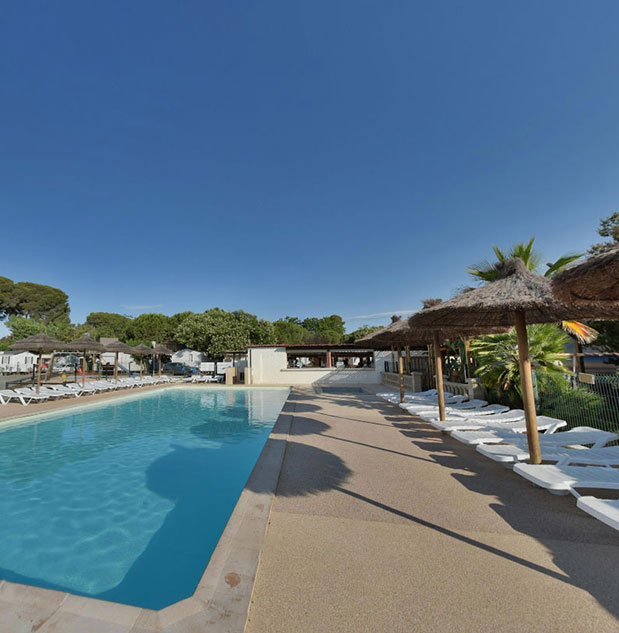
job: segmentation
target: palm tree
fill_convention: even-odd
[[[498,273],[498,264],[512,258],[520,258],[528,269],[535,272],[539,269],[543,260],[539,253],[533,249],[535,237],[533,237],[526,243],[521,242],[512,246],[506,254],[496,246],[492,247],[498,261],[493,263],[485,260],[468,268],[468,272],[477,280],[487,283],[495,280]],[[569,320],[560,322],[563,330],[576,339],[578,352],[580,349],[579,345],[583,343],[590,343],[598,336],[596,330],[578,321]],[[559,258],[554,262],[546,264],[545,277],[550,277],[581,257],[582,253],[573,255],[565,255]]]
[[[520,370],[516,332],[512,329],[509,333],[484,336],[471,340],[471,350],[478,364],[476,374],[485,386],[498,389],[501,394],[517,393],[520,398]],[[528,325],[527,330],[532,368],[541,375],[555,379],[569,371],[562,362],[563,352],[567,337],[556,325],[549,323]],[[512,403],[519,406],[519,402]]]

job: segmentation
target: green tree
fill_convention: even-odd
[[[163,344],[173,341],[176,327],[174,320],[169,316],[157,313],[147,313],[138,316],[131,321],[127,331],[128,340],[132,340],[132,344],[142,343],[148,345],[153,341]]]
[[[307,343],[312,339],[313,335],[311,332],[302,326],[300,320],[295,317],[286,317],[283,319],[273,322],[274,336],[274,343],[289,345],[295,345]]]
[[[518,352],[517,338],[514,328],[509,333],[484,336],[471,340],[470,350],[478,365],[476,374],[484,385],[501,393],[515,391],[520,397],[520,370]],[[530,358],[533,370],[547,377],[559,376],[569,371],[562,361],[567,338],[564,332],[554,324],[532,324],[527,326]]]
[[[122,341],[128,338],[128,333],[132,323],[132,319],[124,315],[115,313],[99,312],[93,312],[87,316],[85,324],[90,331],[92,338],[109,337],[115,337]]]
[[[195,314],[185,318],[176,330],[175,340],[189,348],[204,352],[211,358],[221,357],[226,351],[246,349],[250,342],[249,330],[246,325],[232,313],[218,308],[214,308],[201,314]]]
[[[314,341],[318,343],[335,344],[343,342],[345,335],[345,326],[344,321],[340,315],[333,315],[320,318],[313,317],[303,320],[303,327],[310,331],[313,335]]]
[[[347,334],[345,342],[352,343],[363,337],[382,329],[382,326],[375,326],[363,325],[352,332]]]
[[[598,233],[601,237],[610,238],[610,241],[601,242],[593,245],[590,249],[590,253],[603,252],[615,247],[619,244],[619,213],[617,212],[601,220]]]
[[[0,276],[0,319],[2,319],[9,315],[16,313],[16,304],[14,290],[14,282],[8,278]]]
[[[0,316],[4,317],[8,315],[20,315],[39,320],[46,323],[69,321],[69,313],[68,296],[59,289],[44,285],[31,282],[22,282],[14,283],[6,277],[0,277]]]
[[[249,336],[250,344],[270,344],[275,343],[275,332],[272,323],[264,319],[260,319],[255,315],[246,312],[242,310],[238,310],[231,313],[247,330]]]
[[[174,314],[170,317],[174,324],[177,326],[186,318],[195,314],[197,314],[191,311],[185,311]]]
[[[28,337],[45,331],[45,325],[39,321],[22,315],[12,315],[7,318],[6,325],[9,329],[11,342],[23,339]]]

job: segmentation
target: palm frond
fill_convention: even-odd
[[[582,344],[589,344],[596,340],[599,334],[597,330],[581,322],[571,320],[573,321],[562,321],[561,326],[563,330],[578,340]]]
[[[566,266],[582,257],[582,254],[576,254],[572,255],[565,255],[557,259],[555,262],[546,264],[548,267],[544,274],[545,277],[549,277],[558,272],[564,269]]]
[[[474,264],[468,268],[468,272],[470,275],[479,279],[482,281],[491,281],[495,279],[497,273],[495,264],[493,264],[486,260],[482,260],[481,262]]]

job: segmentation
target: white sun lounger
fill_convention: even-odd
[[[450,433],[452,437],[465,444],[470,445],[500,443],[504,442],[513,434],[522,434],[526,433],[526,424],[524,420],[518,421],[499,423],[494,423],[478,430],[467,431],[465,430],[457,430]],[[538,427],[538,431],[542,431],[546,434],[550,434],[567,425],[565,421],[545,416],[537,416]]]
[[[613,528],[619,531],[619,500],[600,499],[592,496],[580,496],[577,500],[577,507]]]
[[[60,393],[65,396],[79,397],[84,393],[83,390],[79,389],[72,388],[68,388],[62,385],[53,385],[49,387],[49,390]],[[42,393],[46,393],[46,391],[42,391]]]
[[[22,396],[27,399],[29,404],[32,400],[42,401],[49,400],[50,396],[45,394],[37,394],[36,391],[32,390],[29,388],[18,388],[13,390],[17,393]]]
[[[428,422],[437,429],[445,432],[449,432],[463,430],[484,430],[490,428],[503,428],[503,425],[509,422],[523,422],[525,419],[524,411],[516,409],[503,413],[485,416],[468,416],[464,417],[458,416],[447,416],[447,420],[443,421],[436,419],[428,419],[422,416],[422,419]]]
[[[41,399],[41,396],[48,398],[56,399],[64,397],[63,395],[52,391],[51,390],[47,391],[45,387],[41,387],[38,395],[35,388],[19,388],[14,390],[15,392],[30,398],[35,399]]]
[[[487,405],[486,401],[476,399],[455,401],[453,403],[446,399],[446,413],[458,413],[463,412],[463,414],[468,410],[472,410],[476,411]],[[401,404],[400,406],[412,414],[420,414],[432,415],[438,412],[438,407],[436,401],[428,404],[424,403]],[[454,398],[462,398],[455,395]]]
[[[505,405],[493,404],[479,409],[467,410],[453,410],[449,407],[446,407],[446,421],[461,422],[465,420],[478,420],[481,425],[485,419],[492,419],[496,418],[498,422],[500,417],[507,422],[510,418],[514,420],[524,416],[523,410],[517,409],[511,410]],[[439,419],[438,407],[430,413],[422,413],[417,416],[430,423],[441,422]]]
[[[577,488],[605,489],[619,489],[619,469],[611,466],[619,466],[619,446],[614,446],[584,450],[570,451],[570,456],[564,458],[555,465],[514,464],[514,471],[538,486],[545,488],[556,494],[564,494],[571,493],[578,497]]]
[[[542,460],[547,461],[560,461],[566,457],[570,457],[573,451],[586,445],[590,445],[594,448],[604,447],[608,443],[617,439],[617,434],[588,427],[577,427],[569,431],[550,434],[544,434],[540,436],[540,444],[542,451]],[[503,440],[510,444],[481,444],[476,446],[476,450],[485,456],[499,463],[510,464],[528,460],[529,454],[526,438],[521,435],[514,434],[514,438],[508,437]]]
[[[429,403],[438,403],[437,394],[436,390],[433,394],[417,393],[404,393],[404,401],[412,403],[416,402]],[[400,403],[400,396],[399,392],[383,392],[378,394],[381,398],[390,402],[396,403]],[[444,392],[445,398],[453,397],[452,392]],[[460,396],[464,398],[466,396]]]
[[[423,392],[419,392],[407,393],[404,395],[407,397],[423,397],[436,396],[438,392],[436,389],[431,389]],[[387,392],[378,392],[376,395],[379,397],[386,399],[397,396],[399,399],[399,392],[391,391]]]
[[[429,399],[407,400],[401,403],[397,399],[397,404],[402,408],[412,413],[419,411],[438,411],[438,400],[435,398],[427,398]],[[462,403],[466,400],[466,396],[460,395],[445,396],[445,404],[451,406]]]
[[[27,406],[28,402],[25,401],[24,396],[11,390],[0,390],[0,403],[3,405],[9,404],[10,400],[16,400],[20,402],[23,406]]]

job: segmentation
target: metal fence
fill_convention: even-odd
[[[619,432],[619,374],[584,374],[580,373],[557,381],[547,380],[536,380],[537,403],[538,413],[566,420],[569,429],[578,426],[588,426],[614,432]]]

